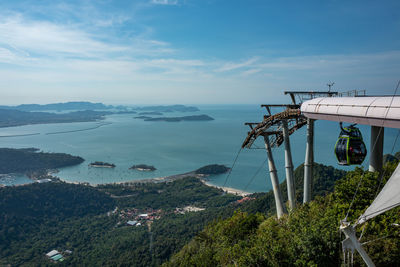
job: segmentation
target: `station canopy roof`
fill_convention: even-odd
[[[353,123],[383,127],[396,128],[400,128],[400,96],[372,96],[362,97],[328,97],[316,98],[303,102],[301,106],[301,113],[308,118],[320,120],[329,120],[333,121]]]

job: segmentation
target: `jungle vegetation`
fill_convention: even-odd
[[[72,250],[72,255],[65,255],[65,261],[57,265],[106,266],[158,266],[168,261],[173,253],[178,253],[169,264],[194,264],[203,265],[201,261],[196,262],[196,254],[201,254],[202,250],[192,251],[194,262],[181,261],[180,255],[196,240],[201,240],[202,233],[216,230],[215,235],[225,220],[238,221],[238,225],[232,223],[231,231],[232,244],[245,235],[254,236],[258,228],[266,218],[274,213],[273,192],[252,194],[247,202],[237,202],[241,197],[224,193],[219,189],[208,187],[195,178],[186,178],[171,182],[157,183],[135,183],[99,185],[95,187],[82,184],[71,184],[59,182],[0,188],[0,265],[50,266],[55,265],[44,254],[54,249],[61,251]],[[162,217],[152,223],[150,228],[146,225],[135,227],[126,226],[117,213],[112,213],[116,206],[120,210],[135,208],[144,212],[153,209],[163,209]],[[339,179],[344,173],[333,168],[316,164],[314,185],[315,195],[325,195],[333,189],[334,181]],[[189,205],[206,209],[198,212],[175,213],[174,210]],[[295,170],[296,177],[302,176],[302,166]],[[210,244],[217,244],[216,240],[210,238]],[[219,264],[211,255],[210,261]],[[296,188],[300,193],[301,181]],[[284,182],[281,187],[285,190]]]
[[[13,173],[25,173],[42,170],[53,169],[70,166],[76,165],[81,163],[85,160],[78,156],[73,156],[68,154],[62,153],[49,153],[41,152],[35,148],[13,149],[15,148],[0,148],[0,173],[4,174]]]
[[[314,188],[319,188],[321,193],[325,191],[325,196],[315,196],[314,200],[304,205],[298,205],[297,209],[279,219],[274,216],[268,216],[268,213],[236,211],[232,217],[216,220],[210,224],[193,239],[179,252],[172,257],[164,266],[341,266],[342,260],[341,241],[345,238],[340,233],[339,229],[340,221],[348,215],[347,220],[353,223],[372,202],[378,191],[386,182],[397,165],[397,161],[393,161],[386,164],[382,177],[377,173],[367,172],[360,168],[348,172],[346,176],[336,182],[333,193],[328,193],[321,184],[314,184]],[[357,236],[362,236],[361,242],[365,243],[364,247],[377,266],[398,266],[400,259],[399,217],[400,209],[396,208],[376,217],[367,223],[357,228]],[[354,253],[355,266],[363,266],[363,262],[359,255]],[[326,185],[330,185],[333,181],[329,181]],[[351,206],[353,196],[355,200]]]

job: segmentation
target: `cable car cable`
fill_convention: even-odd
[[[367,241],[362,243],[361,245],[365,245],[369,243],[377,241],[383,239],[393,236],[395,236],[395,234],[391,234],[381,237],[371,240]]]
[[[244,190],[242,191],[246,191],[249,185],[250,186],[254,180],[261,170],[262,168],[263,170],[263,166],[265,166],[268,159],[268,157],[266,157],[266,158],[249,181]],[[273,153],[277,148],[275,145],[273,148],[272,146],[271,152]]]
[[[249,181],[246,186],[244,190],[245,192],[247,189],[249,185],[250,187],[250,185],[258,174],[259,174],[260,171],[266,163],[268,159],[268,156],[263,162],[260,167],[259,167],[255,173]]]
[[[228,180],[228,179],[230,176],[235,165],[240,153],[241,152],[243,148],[241,147],[237,153],[232,165],[232,166],[229,171],[226,177],[225,181],[223,185],[224,188],[226,184]]]

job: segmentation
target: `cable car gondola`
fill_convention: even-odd
[[[335,154],[340,165],[357,165],[362,164],[366,156],[367,152],[366,147],[363,141],[362,135],[359,129],[353,124],[348,127],[343,127],[340,121],[340,126],[341,130],[340,134],[335,146]]]

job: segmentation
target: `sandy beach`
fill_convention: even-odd
[[[252,194],[251,192],[248,192],[233,188],[229,187],[225,187],[219,186],[214,185],[203,179],[199,179],[203,182],[202,183],[210,187],[218,188],[223,190],[224,192],[237,195],[244,196],[242,197]]]
[[[122,184],[129,183],[127,184],[147,183],[152,182],[156,183],[161,182],[168,182],[172,181],[189,177],[194,177],[198,179],[204,184],[207,186],[217,188],[222,190],[227,193],[243,196],[247,196],[253,193],[229,187],[224,187],[211,184],[210,182],[204,179],[206,176],[200,174],[196,174],[195,171],[194,171],[186,173],[174,175],[170,176],[153,178],[146,179],[121,182],[117,182],[117,184]]]

